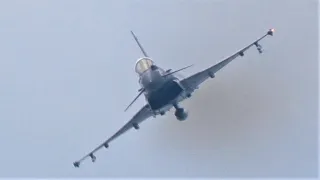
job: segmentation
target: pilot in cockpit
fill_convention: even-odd
[[[149,58],[143,58],[139,59],[136,63],[135,68],[136,73],[140,76],[146,71],[154,66],[154,62]]]

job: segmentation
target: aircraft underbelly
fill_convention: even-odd
[[[169,82],[159,89],[151,93],[148,99],[150,105],[153,110],[158,110],[163,107],[174,101],[184,90],[179,86],[177,82],[173,81],[169,81]]]

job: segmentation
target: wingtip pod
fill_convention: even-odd
[[[274,30],[276,29],[273,28],[269,29],[269,30],[267,34],[273,36],[273,33],[276,31]]]
[[[77,161],[73,163],[74,167],[79,168],[80,164],[81,163]]]

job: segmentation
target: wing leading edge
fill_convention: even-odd
[[[190,76],[182,80],[181,83],[190,91],[188,92],[192,92],[199,87],[199,85],[209,78],[213,78],[215,77],[215,73],[217,72],[232,61],[239,56],[244,56],[244,52],[246,51],[253,46],[257,46],[256,47],[259,53],[263,53],[262,46],[258,43],[268,35],[272,36],[275,30],[273,29],[269,29],[269,31],[264,35],[256,40],[252,43],[240,50],[235,53],[222,61],[204,70]]]
[[[143,121],[147,119],[152,116],[153,116],[153,112],[150,109],[148,104],[144,106],[130,119],[132,120],[129,121],[120,129],[112,136],[96,148],[86,155],[84,156],[79,160],[74,162],[73,164],[75,167],[79,167],[81,162],[85,160],[86,158],[90,157],[93,163],[94,162],[96,161],[96,157],[93,154],[103,147],[107,148],[109,147],[109,143],[132,128],[133,126],[135,129],[139,129],[139,124]]]

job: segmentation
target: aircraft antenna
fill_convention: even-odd
[[[149,57],[144,49],[140,43],[138,39],[134,33],[133,32],[132,30],[131,33],[139,47],[145,57]]]

